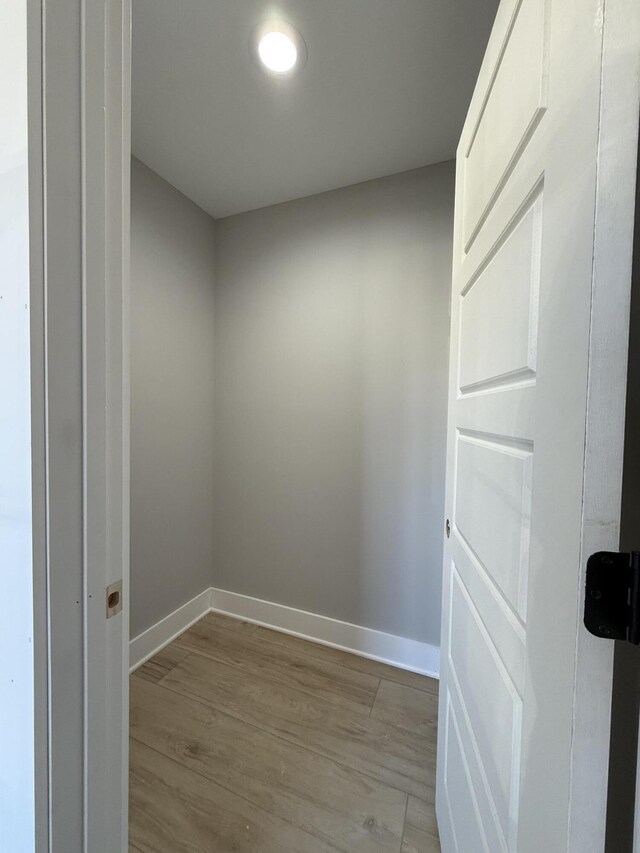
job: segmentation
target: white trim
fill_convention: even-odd
[[[211,610],[211,589],[207,588],[195,597],[178,608],[142,633],[129,641],[129,656],[130,672],[132,672],[160,651],[182,633],[198,621]]]
[[[584,465],[579,613],[584,607],[586,561],[593,552],[619,549],[622,492],[634,229],[640,93],[640,11],[636,0],[608,0],[604,5],[593,259],[589,368]],[[589,634],[580,620],[577,628],[570,806],[569,853],[604,850],[606,840],[609,761],[614,644]]]
[[[175,639],[209,612],[216,612],[357,655],[434,678],[439,678],[440,650],[435,646],[275,603],[220,589],[208,588],[130,641],[130,672],[134,671]]]
[[[211,610],[232,616],[324,645],[340,649],[364,657],[435,678],[439,678],[440,651],[438,647],[421,642],[271,602],[224,590],[211,588]]]

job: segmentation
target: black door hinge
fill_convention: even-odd
[[[610,639],[624,640],[640,646],[640,552],[635,551],[630,553],[610,552],[596,552],[587,561],[584,625],[595,636]]]

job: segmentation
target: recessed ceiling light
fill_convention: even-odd
[[[262,70],[275,77],[288,77],[301,69],[306,60],[306,46],[300,33],[291,25],[284,21],[275,20],[262,23],[255,28],[251,37],[251,50],[254,58]]]
[[[278,73],[285,73],[291,70],[295,65],[297,61],[297,49],[291,38],[284,33],[275,31],[265,34],[261,39],[258,46],[259,57],[268,70]]]

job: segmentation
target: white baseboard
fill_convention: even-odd
[[[130,673],[135,670],[209,612],[214,611],[368,658],[435,678],[439,678],[440,650],[435,646],[327,617],[225,590],[209,588],[130,641]]]
[[[349,623],[335,619],[212,587],[211,592],[211,609],[216,611],[283,632],[391,665],[435,678],[439,678],[440,660],[440,650],[436,646]]]
[[[179,635],[209,612],[211,608],[211,588],[205,590],[136,637],[130,640],[129,647],[131,673],[172,641]]]

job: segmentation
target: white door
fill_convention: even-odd
[[[591,637],[581,625],[585,557],[595,550],[617,548],[619,512],[638,111],[639,3],[622,0],[502,0],[458,150],[453,280],[447,500],[450,533],[445,549],[437,807],[443,853],[603,853],[612,643]]]

